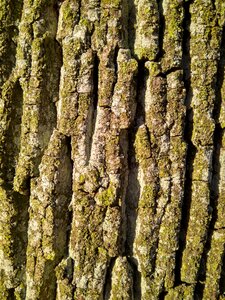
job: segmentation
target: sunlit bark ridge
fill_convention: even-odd
[[[0,299],[53,300],[160,300],[225,299],[225,129],[225,83],[224,79],[225,53],[225,2],[220,0],[19,0],[0,0],[0,251]]]

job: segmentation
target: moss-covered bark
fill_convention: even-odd
[[[225,82],[224,78],[225,56],[225,3],[221,0],[54,0],[0,0],[0,246],[0,299],[55,300],[141,299],[145,300],[170,299],[223,299],[225,295],[224,253],[225,249],[225,177]]]

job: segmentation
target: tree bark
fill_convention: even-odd
[[[225,217],[225,83],[224,79],[225,53],[225,5],[223,0],[19,0],[0,0],[0,257],[0,299],[53,300],[98,300],[205,299],[225,299]]]

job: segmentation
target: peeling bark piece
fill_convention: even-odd
[[[213,148],[213,138],[215,130],[215,123],[213,111],[215,100],[217,60],[219,56],[218,50],[220,46],[221,38],[221,29],[217,24],[217,18],[214,4],[210,0],[203,3],[200,1],[196,1],[190,5],[191,22],[190,27],[190,47],[191,63],[190,67],[191,71],[191,82],[192,94],[190,106],[193,111],[193,127],[191,141],[195,148],[196,153],[193,163],[190,212],[189,220],[186,238],[186,244],[182,259],[181,276],[181,280],[188,283],[196,283],[198,278],[200,263],[207,237],[209,223],[211,219],[210,204],[210,189],[212,173],[212,154],[215,148]],[[201,64],[201,72],[199,67]]]
[[[210,204],[208,184],[204,182],[198,181],[192,181],[192,200],[190,212],[190,217],[189,221],[187,234],[186,239],[186,244],[182,259],[181,276],[181,280],[188,283],[196,283],[200,265],[201,257],[206,242],[207,234],[207,230],[209,225],[210,217],[210,213],[209,206]]]
[[[157,250],[157,255],[155,271],[155,283],[159,290],[159,294],[162,291],[163,285],[167,290],[173,287],[175,283],[176,254],[178,250],[179,246],[179,236],[181,220],[181,212],[183,198],[183,194],[184,178],[185,171],[184,167],[185,163],[186,149],[184,142],[179,137],[171,138],[171,147],[172,156],[170,153],[171,161],[171,169],[173,170],[172,174],[171,183],[171,189],[170,200],[167,206],[166,205],[164,216],[163,216],[159,232],[159,240]],[[174,150],[172,147],[179,147],[179,151],[172,152]],[[173,154],[176,153],[176,156]]]
[[[138,59],[142,59],[153,60],[155,59],[158,53],[159,49],[158,50],[159,42],[159,13],[158,8],[157,1],[141,0],[136,0],[135,4],[137,12],[136,21],[136,26],[134,46],[134,54],[137,55]]]
[[[114,257],[118,256],[119,253],[121,248],[122,236],[120,236],[121,232],[121,219],[122,221],[120,209],[116,207],[112,207],[112,208],[108,207],[104,221],[103,226],[103,237],[104,245],[107,250],[110,257]]]
[[[17,72],[20,77],[20,82],[23,92],[23,109],[21,139],[21,147],[14,180],[14,190],[23,194],[27,193],[30,175],[33,177],[38,175],[38,165],[44,150],[47,146],[54,126],[56,121],[56,113],[54,101],[57,100],[59,72],[58,71],[60,63],[58,59],[58,49],[54,38],[56,31],[56,14],[53,8],[53,3],[51,0],[47,5],[45,1],[31,5],[27,0],[24,4],[24,8],[21,22],[20,31],[19,46],[17,52]],[[44,4],[47,14],[43,14],[40,9]],[[53,61],[55,54],[57,58]],[[30,14],[26,13],[30,10]]]
[[[3,84],[8,80],[16,64],[16,52],[18,37],[18,24],[20,20],[22,12],[22,1],[18,1],[14,3],[10,0],[1,1],[0,6],[1,13],[0,20],[0,27],[1,25],[0,34],[0,50],[1,48],[0,57],[1,62],[0,71],[0,90]]]
[[[15,276],[14,263],[12,244],[12,221],[15,216],[15,210],[13,204],[12,198],[2,186],[0,189],[1,203],[0,210],[1,208],[0,229],[0,236],[1,242],[0,253],[0,257],[1,265],[0,263],[1,277],[0,276],[1,283],[1,292],[3,295],[8,293],[8,290],[14,287]]]
[[[147,62],[145,65],[149,72],[149,76],[146,85],[145,105],[146,123],[151,134],[152,143],[158,144],[156,139],[161,137],[166,133],[167,127],[165,122],[166,112],[166,106],[167,102],[166,100],[167,96],[166,87],[166,78],[159,75],[162,71],[161,64],[153,62]]]
[[[103,246],[103,225],[106,208],[101,206],[96,205],[92,197],[82,192],[75,191],[73,197],[76,197],[73,201],[73,217],[70,240],[69,253],[74,261],[73,283],[76,287],[75,298],[95,299],[99,299],[103,292],[104,280],[109,260],[109,257],[107,251]]]
[[[133,248],[133,256],[137,259],[140,271],[145,278],[148,273],[149,275],[152,273],[156,247],[156,241],[158,225],[155,221],[154,218],[155,207],[156,205],[155,201],[157,194],[158,189],[156,180],[152,176],[155,170],[155,163],[151,156],[150,152],[151,150],[145,126],[140,126],[138,130],[136,135],[135,148],[138,161],[140,163],[140,167],[138,177],[138,182],[140,186],[140,194],[138,206],[138,212],[136,222],[136,226],[134,243]],[[152,221],[149,223],[149,219]]]
[[[225,233],[224,229],[214,230],[212,237],[211,243],[211,247],[207,257],[206,274],[205,289],[204,287],[203,299],[205,300],[210,298],[213,299],[218,299],[218,298],[220,294],[220,282],[222,267],[223,266],[224,248]]]
[[[73,265],[71,257],[66,259],[63,259],[57,267],[55,268],[57,281],[57,285],[56,300],[72,300],[73,298],[73,288],[71,283],[72,279],[73,271]]]
[[[131,266],[130,266],[128,261],[127,261],[126,257],[119,257],[121,256],[117,257],[114,265],[112,271],[112,285],[109,299],[112,300],[117,299],[132,300],[134,299],[133,290],[133,276]]]
[[[118,53],[117,61],[118,65],[118,75],[116,83],[112,100],[112,104],[111,108],[112,112],[115,116],[116,121],[119,122],[120,129],[124,129],[128,128],[132,121],[134,117],[136,109],[135,98],[136,94],[135,85],[135,79],[137,72],[137,68],[138,66],[136,60],[131,59],[131,55],[129,49],[120,49]]]
[[[158,206],[157,211],[159,211],[158,215],[160,216],[162,210],[164,215],[160,217],[161,220],[157,250],[157,255],[155,263],[154,286],[159,296],[163,291],[164,287],[167,291],[175,285],[175,279],[176,257],[179,246],[179,235],[181,219],[181,211],[183,200],[183,194],[185,170],[186,148],[186,144],[183,139],[184,131],[184,126],[185,109],[183,104],[184,102],[184,89],[181,80],[182,73],[179,71],[171,72],[167,77],[167,103],[166,116],[167,124],[170,135],[170,140],[168,141],[169,147],[168,149],[161,144],[160,151],[169,157],[168,163],[169,167],[169,171],[167,177],[159,168],[160,183],[165,179],[168,184],[164,183],[166,189],[163,193],[166,200],[161,201],[165,204],[159,210],[160,200],[158,200]]]
[[[193,285],[187,285],[183,284],[178,286],[173,289],[170,289],[168,293],[165,297],[165,300],[178,300],[182,299],[185,300],[193,300],[194,298],[194,292],[195,286]]]
[[[60,42],[65,38],[73,35],[73,30],[75,26],[79,21],[79,17],[80,17],[79,13],[80,0],[75,2],[71,0],[65,0],[61,5],[59,11],[58,25],[57,34],[57,40]]]
[[[219,172],[217,180],[219,180],[218,186],[217,197],[217,208],[216,206],[217,212],[216,211],[217,218],[215,224],[215,229],[219,229],[225,227],[224,212],[225,214],[225,201],[224,196],[225,180],[224,176],[225,172],[224,168],[225,164],[225,151],[224,147],[225,139],[224,131],[223,129],[222,136],[222,143],[219,154]]]
[[[60,261],[67,251],[68,220],[68,207],[71,195],[71,163],[66,143],[66,138],[56,130],[54,130],[48,147],[42,159],[40,166],[40,175],[38,179],[32,180],[32,190],[30,202],[30,207],[28,233],[27,263],[26,274],[26,283],[27,287],[26,292],[26,299],[38,299],[45,295],[50,299],[54,298],[56,279],[54,269]]]
[[[163,38],[163,51],[167,54],[163,56],[162,61],[162,67],[164,72],[171,70],[173,68],[181,68],[182,60],[182,49],[183,27],[184,10],[183,7],[183,0],[179,1],[167,0],[162,2],[162,6],[165,25],[164,33]]]

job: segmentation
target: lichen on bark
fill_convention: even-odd
[[[225,92],[224,77],[225,55],[225,6],[223,1],[147,0],[49,0],[0,0],[0,222],[0,299],[55,299],[60,300],[143,299],[223,299],[225,291],[224,256],[224,163]]]

